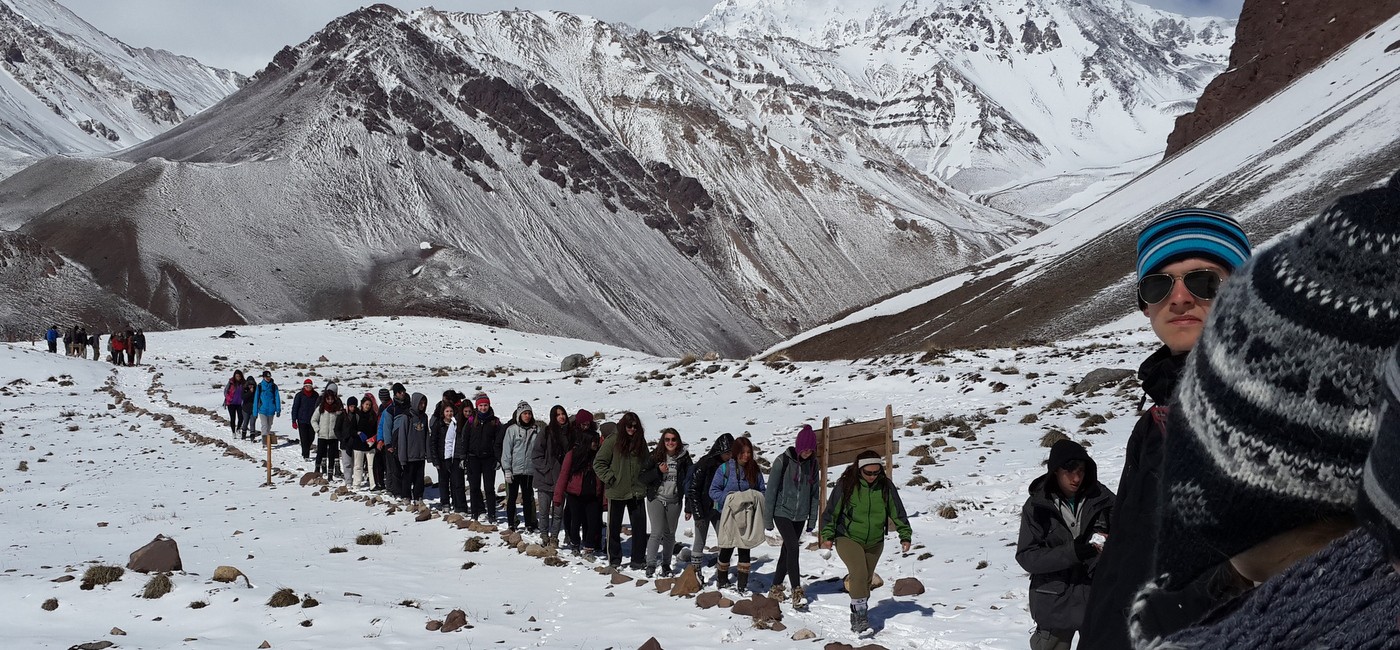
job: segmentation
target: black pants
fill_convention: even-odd
[[[236,434],[242,428],[246,430],[246,423],[241,404],[239,405],[228,405],[227,408],[229,415],[231,431]]]
[[[389,494],[396,497],[405,497],[405,492],[402,477],[402,467],[398,459],[397,453],[387,447],[376,457],[385,457],[385,481],[384,486]]]
[[[728,564],[733,557],[735,548],[730,547],[728,548],[721,548],[719,554],[719,563]],[[738,548],[738,563],[749,563],[751,560],[751,549],[743,548]]]
[[[426,461],[422,460],[402,462],[403,497],[416,501],[422,501],[425,485],[424,481]]]
[[[57,349],[57,340],[48,342],[48,348],[50,353],[56,353]]]
[[[302,452],[303,459],[310,459],[311,451],[315,437],[315,433],[310,421],[297,422],[297,429]]]
[[[453,512],[462,513],[467,513],[469,509],[465,493],[465,472],[461,465],[463,461],[459,459],[449,459],[439,466],[439,473],[440,479],[438,488],[440,492],[440,498],[444,506],[449,506]]]
[[[339,455],[339,443],[338,439],[323,439],[317,438],[316,471],[324,473],[331,472],[334,468]]]
[[[370,470],[372,474],[372,484],[382,488],[386,486],[386,469],[388,452],[382,449],[377,449]]]
[[[250,401],[243,406],[241,411],[242,415],[242,419],[239,428],[239,432],[245,434],[249,433],[250,428],[253,428],[252,421],[252,407]]]
[[[614,499],[609,502],[608,529],[608,555],[610,565],[620,565],[622,557],[621,539],[622,513],[626,512],[632,527],[630,563],[640,565],[645,563],[645,549],[647,537],[647,516],[645,510],[645,501],[642,497],[623,500]]]
[[[513,475],[507,487],[506,508],[506,515],[509,526],[512,530],[517,527],[516,510],[515,505],[518,497],[522,503],[525,527],[529,530],[536,530],[538,526],[535,509],[533,478],[533,474]]]
[[[566,537],[571,545],[595,551],[601,547],[601,533],[602,501],[597,495],[583,496],[567,495],[567,505]]]
[[[489,513],[491,522],[495,522],[498,515],[497,503],[494,480],[495,460],[491,458],[469,457],[466,460],[466,479],[470,486],[470,510],[473,518]]]
[[[801,536],[803,532],[803,523],[780,517],[774,517],[773,521],[782,538],[782,545],[772,582],[773,585],[780,585],[784,577],[788,578],[791,587],[795,589],[800,586],[800,580],[799,557]]]

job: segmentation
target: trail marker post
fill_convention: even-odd
[[[859,453],[868,449],[884,450],[886,475],[893,477],[893,454],[899,451],[898,444],[893,435],[894,428],[903,425],[904,417],[893,415],[892,406],[886,405],[884,418],[832,427],[829,417],[823,418],[819,443],[821,474],[820,507],[825,512],[827,496],[828,468],[852,463]]]

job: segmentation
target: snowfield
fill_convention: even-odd
[[[1096,368],[1134,369],[1153,348],[1153,337],[1133,317],[1077,340],[1040,347],[952,351],[933,355],[795,364],[722,359],[688,364],[597,344],[435,319],[384,318],[243,327],[232,340],[211,329],[148,334],[147,366],[130,368],[48,354],[41,343],[0,345],[0,492],[0,510],[9,540],[0,551],[0,609],[7,612],[6,647],[65,647],[104,639],[122,647],[254,648],[266,640],[271,647],[636,648],[653,636],[664,649],[817,647],[835,641],[864,645],[850,635],[840,560],[804,550],[801,560],[812,608],[805,614],[783,604],[783,631],[756,629],[750,618],[660,593],[636,571],[619,584],[565,551],[565,566],[548,566],[504,544],[499,534],[461,530],[438,517],[418,523],[413,514],[298,482],[309,467],[293,443],[274,449],[275,487],[263,487],[262,449],[230,438],[218,390],[233,371],[271,368],[286,396],[306,377],[340,383],[342,395],[360,395],[398,381],[435,399],[444,389],[486,390],[504,417],[523,399],[542,415],[555,403],[604,413],[611,422],[629,409],[639,413],[652,443],[661,427],[676,427],[698,458],[719,433],[750,434],[763,458],[773,458],[791,444],[801,424],[881,418],[886,404],[905,417],[893,474],[914,525],[914,552],[902,558],[892,536],[878,571],[887,584],[872,594],[873,643],[889,648],[1022,648],[1032,624],[1027,611],[1027,576],[1014,561],[1015,535],[1027,484],[1043,471],[1042,435],[1059,431],[1085,444],[1098,463],[1100,479],[1114,489],[1141,391],[1131,377],[1083,395],[1066,390]],[[129,554],[162,533],[178,541],[185,571],[172,574],[173,591],[158,600],[140,597],[147,576],[128,571],[118,582],[82,591],[79,577],[92,564],[126,565]],[[773,544],[754,550],[754,589],[766,593],[779,548]],[[267,599],[284,586],[319,602],[315,607],[270,608]],[[465,611],[470,628],[446,634],[424,628],[456,608]],[[906,576],[923,581],[925,594],[894,598],[889,585]],[[211,581],[219,565],[234,565],[252,584]],[[574,353],[597,356],[579,371],[559,372],[561,358]],[[383,546],[357,546],[356,535],[381,532]],[[815,633],[817,642],[791,640],[803,627]],[[466,553],[464,541],[482,537],[484,549]],[[288,416],[276,421],[278,435],[292,434]],[[689,543],[690,527],[684,521],[678,542]]]

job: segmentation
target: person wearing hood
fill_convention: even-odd
[[[480,391],[472,399],[473,410],[465,425],[459,433],[454,452],[470,486],[470,508],[472,517],[486,523],[493,524],[497,521],[498,512],[494,471],[500,460],[502,442],[502,424],[496,416],[486,393]],[[484,518],[489,512],[489,520]]]
[[[451,388],[444,392],[441,400],[435,405],[433,413],[429,419],[429,460],[437,468],[438,474],[439,510],[466,513],[465,484],[461,464],[453,460],[458,432],[465,421],[465,415],[460,408],[458,393]]]
[[[1139,417],[1129,437],[1113,510],[1113,537],[1106,542],[1098,564],[1101,577],[1090,593],[1079,646],[1085,650],[1126,650],[1129,646],[1127,612],[1135,591],[1152,577],[1151,556],[1157,544],[1157,516],[1160,506],[1159,485],[1166,444],[1165,425],[1174,393],[1188,354],[1195,346],[1222,286],[1250,255],[1250,241],[1238,223],[1228,215],[1205,209],[1185,208],[1168,211],[1153,218],[1141,231],[1137,242],[1137,305],[1163,345],[1142,362],[1138,372],[1139,381],[1154,405]],[[1205,574],[1193,587],[1152,605],[1164,629],[1179,629],[1204,614],[1238,588],[1238,578],[1226,563]]]
[[[258,384],[255,378],[250,375],[245,378],[243,385],[242,407],[242,418],[238,433],[241,439],[253,439],[256,428],[252,421],[254,400]]]
[[[1101,543],[1095,540],[1095,535],[1107,535],[1114,494],[1097,481],[1097,466],[1082,446],[1067,438],[1053,444],[1047,464],[1047,473],[1035,479],[1029,487],[1030,494],[1022,509],[1016,560],[1030,575],[1030,613],[1036,625],[1030,641],[1031,650],[1069,650],[1075,633],[1081,628]]]
[[[256,388],[253,401],[253,413],[258,419],[258,425],[263,437],[264,444],[268,444],[271,439],[272,422],[274,418],[281,416],[281,409],[280,392],[273,379],[270,371],[264,370],[261,374],[261,379]]]
[[[377,448],[384,453],[378,455],[384,459],[384,486],[391,496],[402,499],[407,497],[402,475],[402,467],[397,448],[402,432],[408,425],[408,419],[412,411],[409,401],[409,396],[402,383],[394,383],[391,390],[392,401],[381,411],[378,422]]]
[[[235,370],[231,378],[226,384],[223,390],[223,403],[229,414],[229,421],[231,429],[231,435],[237,435],[241,426],[246,428],[246,424],[242,422],[243,414],[243,401],[245,378],[242,370]]]
[[[601,514],[606,505],[605,487],[594,470],[594,461],[603,442],[595,426],[576,430],[573,449],[566,453],[552,499],[556,507],[563,505],[567,498],[567,506],[570,513],[566,521],[566,540],[575,555],[581,554],[586,561],[592,561],[602,542]],[[592,424],[591,417],[587,423]]]
[[[517,530],[516,502],[518,498],[521,502],[526,532],[534,533],[538,531],[534,498],[532,458],[539,434],[539,427],[534,418],[532,408],[528,402],[522,400],[517,405],[510,423],[505,429],[501,458],[501,466],[507,486],[506,511],[508,526],[511,531]]]
[[[564,519],[562,509],[555,509],[553,497],[555,486],[561,472],[563,459],[571,448],[570,423],[566,409],[561,405],[556,405],[550,409],[549,419],[534,447],[531,458],[533,483],[538,495],[537,516],[544,545],[558,549],[560,532],[563,528]],[[580,410],[580,417],[586,415],[591,424],[591,413]]]
[[[659,562],[662,576],[669,577],[672,573],[672,558],[677,528],[683,507],[683,498],[686,493],[691,475],[692,461],[677,429],[667,427],[661,430],[659,439],[642,471],[640,480],[646,487],[646,505],[650,533],[646,546],[646,574],[649,579],[654,576]]]
[[[765,494],[766,530],[777,529],[782,539],[782,548],[775,567],[769,598],[780,601],[785,599],[783,580],[787,579],[792,589],[792,602],[794,607],[801,610],[806,608],[805,592],[801,584],[799,561],[802,535],[814,531],[820,512],[820,490],[818,462],[816,458],[817,438],[811,425],[804,425],[797,435],[794,446],[788,448],[771,466]]]
[[[693,569],[700,584],[704,584],[702,573],[705,555],[705,549],[709,531],[719,518],[711,518],[710,513],[715,511],[714,504],[709,495],[709,486],[716,472],[720,466],[730,460],[734,438],[730,433],[724,433],[717,437],[707,454],[703,456],[695,463],[685,497],[684,510],[693,525],[693,532],[689,569]]]
[[[312,445],[315,434],[312,423],[312,418],[319,406],[320,396],[314,388],[314,382],[308,378],[304,380],[302,389],[295,394],[292,407],[292,426],[299,434],[303,460],[310,461]]]
[[[395,446],[402,473],[403,495],[412,506],[421,506],[425,487],[425,468],[428,455],[428,419],[427,410],[428,404],[426,395],[414,392],[409,400],[410,408],[403,428],[394,432]]]

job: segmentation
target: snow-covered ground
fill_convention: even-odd
[[[774,365],[728,358],[672,368],[675,361],[595,344],[433,319],[404,318],[314,322],[241,328],[237,339],[218,339],[219,329],[149,334],[148,366],[124,368],[48,354],[41,343],[0,346],[0,511],[8,541],[0,550],[0,610],[6,611],[6,647],[63,647],[104,639],[123,647],[254,648],[266,639],[271,647],[634,648],[654,636],[663,648],[784,648],[811,646],[791,639],[796,630],[810,628],[821,641],[851,641],[840,561],[805,550],[801,559],[812,602],[809,614],[783,606],[785,632],[755,629],[749,619],[628,582],[618,585],[576,557],[554,568],[505,546],[498,535],[463,531],[436,518],[420,523],[412,515],[297,483],[308,467],[293,444],[275,449],[276,487],[263,487],[262,453],[253,443],[230,440],[218,389],[236,367],[252,372],[271,367],[284,392],[298,388],[303,376],[339,382],[344,396],[377,390],[397,380],[434,398],[447,388],[488,391],[499,413],[523,399],[543,414],[554,404],[602,412],[613,421],[629,408],[639,414],[653,443],[661,427],[676,427],[698,456],[720,433],[749,434],[769,459],[791,444],[800,424],[875,419],[889,403],[910,425],[895,432],[901,448],[893,474],[912,518],[915,550],[905,558],[889,543],[878,572],[888,581],[915,576],[928,588],[922,596],[894,597],[888,585],[872,594],[874,642],[889,648],[1022,648],[1031,623],[1027,610],[1027,576],[1014,561],[1014,542],[1027,483],[1043,471],[1042,435],[1057,429],[1086,444],[1113,489],[1140,392],[1133,379],[1081,396],[1066,389],[1098,367],[1133,369],[1152,350],[1151,337],[1133,318],[1080,339],[1044,347],[958,351],[933,356]],[[185,572],[172,575],[174,591],[155,601],[139,597],[147,576],[130,572],[117,582],[85,592],[74,579],[93,563],[125,565],[129,554],[159,534],[179,542]],[[315,608],[268,608],[267,598],[284,586],[320,601]],[[755,549],[755,588],[767,591],[778,547]],[[424,628],[461,608],[473,628],[444,635]],[[250,578],[252,587],[211,581],[216,566],[234,565]],[[558,371],[564,355],[596,353],[591,365],[577,372]],[[356,535],[382,532],[383,546],[356,546]],[[465,538],[484,537],[484,550],[464,552]],[[929,461],[908,453],[932,442]],[[280,434],[292,434],[287,417],[276,423]],[[958,512],[952,520],[937,514],[947,504]]]

